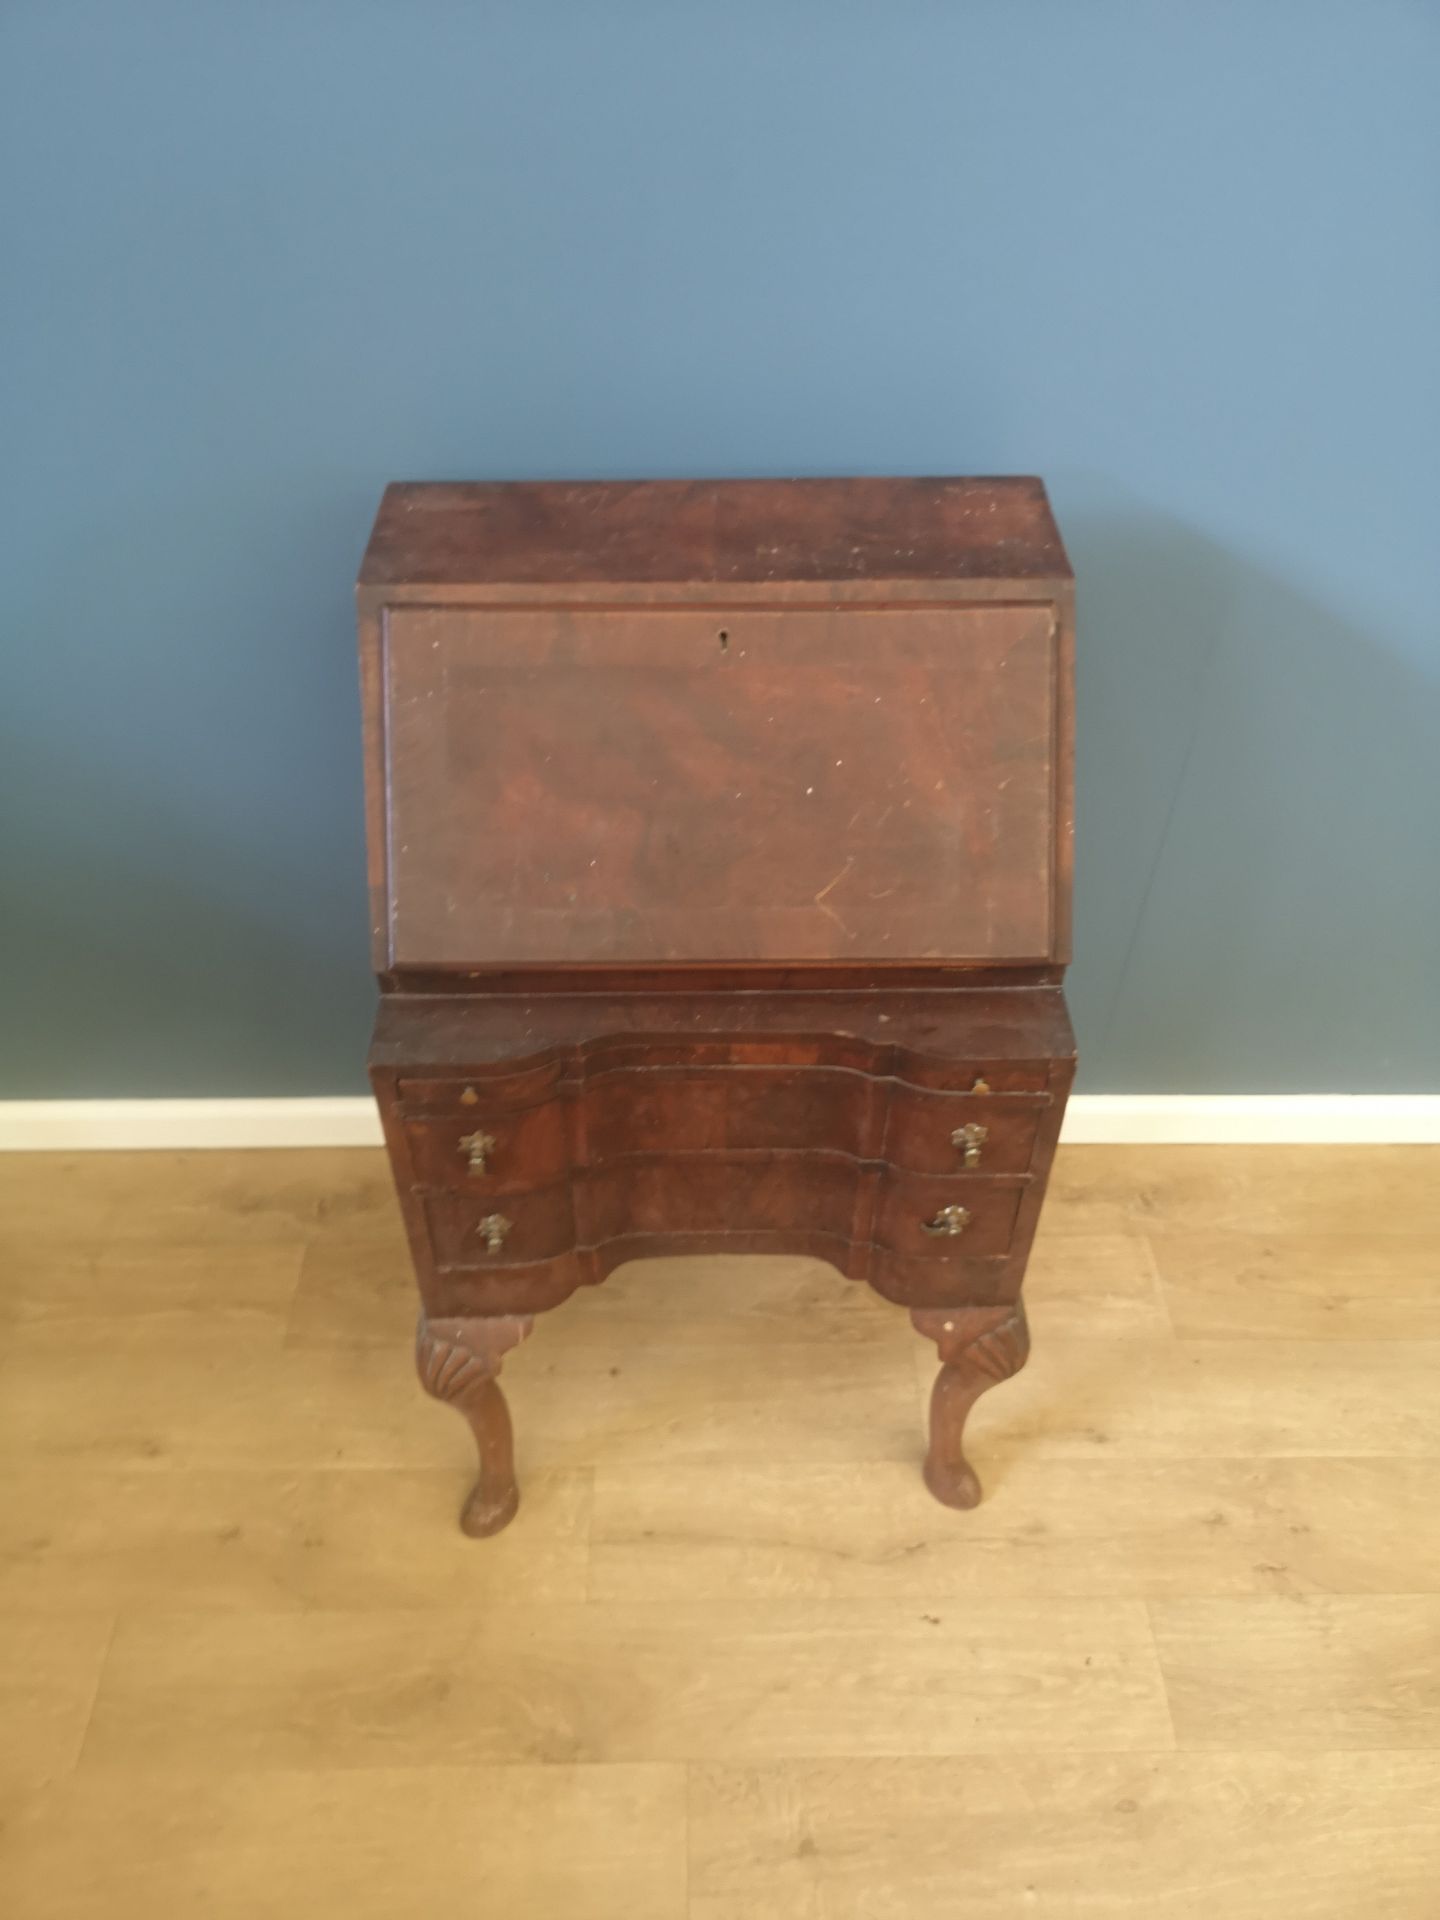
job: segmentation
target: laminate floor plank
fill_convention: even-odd
[[[740,1353],[732,1348],[634,1341],[572,1344],[561,1334],[552,1347],[541,1322],[530,1342],[506,1364],[503,1376],[524,1460],[557,1468],[597,1462],[648,1464],[664,1459],[706,1459],[717,1471],[736,1457],[867,1462],[890,1459],[919,1462],[925,1433],[909,1371],[911,1350],[921,1343],[907,1330],[884,1330],[873,1345],[817,1340],[805,1345],[758,1340]]]
[[[263,1469],[115,1470],[52,1464],[0,1472],[0,1612],[44,1613],[56,1608],[176,1605],[234,1610],[411,1608],[488,1605],[498,1600],[585,1598],[587,1577],[591,1472],[532,1472],[523,1489],[523,1518],[479,1553],[456,1525],[467,1470],[459,1424],[454,1470],[356,1469],[297,1473]]]
[[[1050,1340],[1036,1341],[1025,1370],[985,1395],[972,1418],[974,1458],[983,1483],[986,1449],[1027,1450],[1034,1456],[1156,1458],[1325,1456],[1440,1457],[1440,1341]],[[927,1397],[935,1374],[934,1352],[916,1351],[916,1382]]]
[[[646,1598],[925,1598],[930,1602],[1001,1598],[1146,1597],[1280,1593],[1440,1592],[1440,1460],[1302,1458],[1153,1460],[1039,1457],[1021,1449],[981,1453],[987,1497],[961,1524],[930,1498],[910,1463],[873,1463],[862,1473],[832,1464],[730,1461],[722,1474],[689,1462],[597,1468],[591,1540],[590,1594],[597,1601],[629,1602]]]
[[[465,1459],[469,1436],[455,1414],[424,1399],[416,1385],[407,1346],[312,1346],[262,1354],[217,1328],[181,1346],[138,1343],[119,1362],[112,1351],[73,1344],[38,1357],[13,1348],[0,1363],[0,1451],[6,1456],[111,1467],[222,1468],[237,1462],[272,1468],[424,1466]],[[504,1382],[515,1420],[521,1468],[589,1466],[596,1458],[723,1457],[748,1454],[861,1461],[918,1457],[923,1434],[909,1357],[913,1336],[879,1351],[853,1343],[761,1344],[718,1363],[713,1349],[691,1345],[547,1346],[543,1320],[533,1340],[505,1361]]]
[[[109,1245],[83,1256],[60,1253],[18,1261],[0,1295],[0,1325],[7,1348],[126,1348],[142,1350],[194,1340],[202,1344],[217,1337],[272,1347],[284,1340],[299,1281],[306,1241],[298,1238],[248,1246],[198,1244]]]
[[[690,1790],[690,1914],[693,1920],[876,1920],[1089,1920],[1394,1920],[1433,1920],[1440,1877],[1440,1755],[1405,1753],[1373,1755],[1214,1754],[997,1756],[927,1762],[858,1760],[752,1769],[696,1768]]]
[[[1150,1239],[1134,1233],[1070,1233],[1049,1230],[1047,1219],[1038,1232],[1026,1276],[1025,1299],[1032,1335],[1037,1339],[1074,1337],[1097,1338],[1166,1337],[1173,1331]]]
[[[933,1612],[914,1604],[811,1605],[499,1603],[457,1610],[254,1613],[130,1611],[121,1616],[100,1683],[81,1766],[125,1766],[141,1748],[153,1763],[211,1768],[471,1765],[506,1762],[762,1760],[793,1756],[1013,1751],[1032,1747],[1103,1751],[1171,1746],[1171,1730],[1148,1620],[1139,1602],[984,1603]]]
[[[1210,1234],[1160,1233],[1151,1238],[1165,1296],[1176,1333],[1199,1338],[1440,1341],[1440,1234]]]
[[[197,1230],[215,1244],[252,1242],[291,1237],[296,1227],[332,1240],[369,1242],[398,1230],[398,1207],[385,1156],[380,1148],[298,1150],[156,1152],[112,1157],[129,1162],[118,1184],[119,1202],[107,1223],[110,1240],[158,1245],[175,1240],[191,1242]]]
[[[1341,1157],[1334,1148],[1298,1145],[1177,1145],[1169,1146],[1062,1146],[1058,1151],[1046,1205],[1047,1227],[1051,1232],[1237,1230],[1243,1232],[1389,1236],[1440,1235],[1440,1182],[1436,1178],[1437,1148],[1426,1145],[1346,1146]]]
[[[487,1920],[686,1920],[686,1770],[665,1766],[433,1768],[401,1766],[364,1771],[155,1769],[138,1753],[133,1767],[82,1772],[30,1804],[0,1845],[0,1908],[10,1920],[120,1920],[128,1916],[203,1915],[209,1920],[291,1920],[306,1914],[361,1920],[433,1920],[437,1914],[468,1914]]]
[[[10,1804],[18,1793],[67,1774],[75,1766],[93,1707],[100,1670],[113,1636],[114,1614],[110,1611],[83,1611],[73,1606],[30,1618],[0,1617],[0,1849]]]
[[[433,1466],[462,1453],[437,1444],[436,1408],[421,1398],[407,1354],[342,1348],[299,1353],[280,1348],[260,1353],[217,1328],[181,1344],[132,1346],[122,1355],[77,1344],[39,1356],[12,1348],[0,1363],[0,1459],[178,1471],[245,1466],[304,1470],[334,1466]]]
[[[1189,1748],[1273,1747],[1318,1750],[1440,1748],[1440,1595],[1365,1596],[1279,1596],[1238,1599],[1167,1599],[1152,1603],[1152,1617],[1180,1745]]]
[[[0,1154],[0,1274],[10,1275],[26,1258],[44,1258],[59,1252],[94,1253],[104,1244],[107,1229],[127,1193],[128,1166],[117,1165],[117,1155],[17,1152]],[[130,1163],[144,1156],[128,1155],[119,1157]]]

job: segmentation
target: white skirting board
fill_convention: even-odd
[[[270,1148],[376,1146],[382,1138],[374,1103],[364,1095],[308,1098],[166,1099],[0,1102],[0,1150],[84,1151],[113,1149]],[[1286,1095],[1084,1094],[1071,1098],[1062,1138],[1067,1144],[1347,1144],[1440,1143],[1440,1095],[1332,1094]]]

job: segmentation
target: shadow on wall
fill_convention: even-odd
[[[102,853],[72,817],[50,824],[43,865],[26,891],[23,968],[28,1016],[8,1037],[4,1098],[281,1096],[365,1092],[364,1060],[376,995],[368,957],[368,909],[352,863],[319,862],[300,822],[294,838],[256,839],[245,827],[187,807],[185,793],[138,786],[133,766],[109,777],[87,762],[83,781],[107,789],[108,805],[127,827]],[[290,910],[303,898],[304,916]]]
[[[1193,532],[1138,509],[1097,513],[1066,506],[1064,479],[1053,489],[1079,583],[1076,966],[1070,980],[1086,1090],[1233,1091],[1432,1090],[1440,1081],[1440,1016],[1417,1025],[1414,1008],[1440,1009],[1440,683],[1286,584]],[[1090,476],[1076,493],[1100,491]]]

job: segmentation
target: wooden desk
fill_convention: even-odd
[[[477,1535],[505,1525],[518,1502],[499,1364],[541,1313],[630,1258],[690,1252],[789,1252],[820,1256],[903,1306],[940,1353],[925,1479],[940,1500],[967,1507],[980,1496],[960,1442],[977,1394],[1024,1363],[1027,1344],[1020,1288],[1075,1062],[1060,984],[1070,949],[1072,599],[1071,575],[1039,481],[950,480],[391,486],[383,500],[358,585],[374,950],[382,997],[370,1065],[419,1281],[421,1381],[471,1420],[481,1469],[461,1523]]]

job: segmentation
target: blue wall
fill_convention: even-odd
[[[1077,1012],[1089,1089],[1405,1089],[1440,1085],[1440,7],[1422,0],[652,0],[247,0],[13,0],[0,11],[0,341],[4,664],[0,756],[5,852],[3,1093],[42,1096],[339,1091],[358,1088],[370,1012],[350,585],[379,488],[387,478],[1022,470],[1048,476],[1082,585]]]

